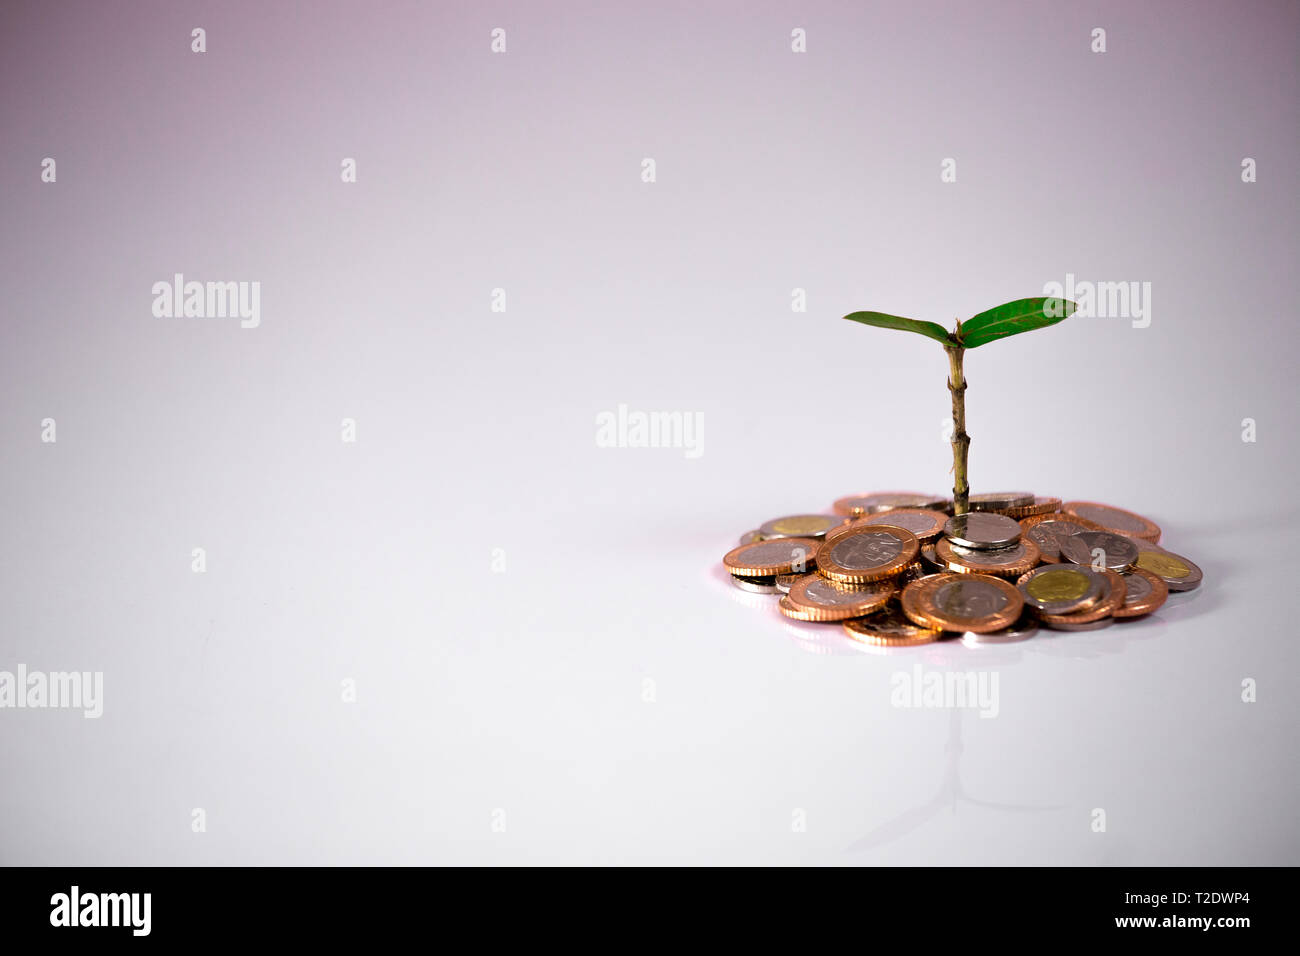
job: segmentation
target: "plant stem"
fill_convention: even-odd
[[[963,374],[962,365],[964,350],[961,346],[945,347],[948,354],[950,369],[948,384],[952,400],[953,432],[951,442],[953,458],[954,491],[954,514],[959,515],[969,512],[969,487],[967,479],[967,462],[970,439],[965,430],[964,396],[967,384]]]

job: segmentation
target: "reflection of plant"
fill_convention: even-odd
[[[943,345],[948,355],[950,370],[948,384],[952,397],[953,432],[951,441],[953,456],[954,489],[954,515],[969,511],[969,486],[967,480],[967,461],[970,439],[965,430],[964,397],[966,386],[962,366],[964,351],[1002,338],[1061,322],[1076,311],[1077,304],[1061,298],[1027,298],[1009,302],[976,315],[964,323],[959,320],[951,333],[933,322],[910,319],[873,311],[853,312],[844,318],[872,326],[912,331],[937,340]]]

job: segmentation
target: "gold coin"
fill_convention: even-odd
[[[1194,589],[1202,582],[1202,570],[1187,558],[1153,546],[1142,547],[1139,541],[1139,551],[1135,567],[1149,572],[1160,578],[1170,591],[1185,591]]]
[[[859,585],[839,584],[818,573],[802,576],[790,589],[787,597],[794,610],[782,612],[795,619],[813,621],[837,621],[868,614],[883,607],[896,590],[892,582],[885,581]]]
[[[758,530],[759,537],[764,540],[778,538],[804,537],[815,538],[822,538],[830,531],[838,526],[843,525],[846,519],[839,515],[808,514],[788,516],[774,519],[763,524]]]
[[[1158,525],[1141,515],[1108,505],[1084,501],[1071,501],[1064,503],[1061,507],[1062,512],[1091,520],[1099,525],[1104,530],[1157,543],[1161,535],[1161,530]]]
[[[1105,576],[1107,584],[1107,591],[1095,605],[1085,610],[1064,614],[1040,613],[1040,620],[1050,626],[1089,624],[1113,616],[1114,612],[1123,605],[1126,591],[1125,579],[1118,572],[1108,569],[1104,569],[1094,572]]]
[[[1049,564],[1027,573],[1016,582],[1025,598],[1026,604],[1036,612],[1061,615],[1073,613],[1093,607],[1104,597],[1108,590],[1108,583],[1105,576],[1088,568],[1068,564],[1054,565]]]
[[[1169,592],[1168,587],[1160,577],[1139,567],[1125,575],[1126,590],[1124,603],[1112,613],[1115,618],[1131,618],[1146,615],[1156,610],[1165,603]]]
[[[958,548],[945,538],[936,542],[935,551],[938,561],[952,571],[960,573],[980,573],[996,575],[1002,577],[1016,577],[1039,565],[1040,552],[1032,540],[1025,539],[1008,548],[982,550]]]
[[[818,542],[807,538],[781,538],[741,545],[724,555],[723,563],[732,574],[757,577],[764,577],[793,572],[797,568],[803,572],[814,568]]]
[[[981,573],[942,573],[923,578],[908,585],[902,592],[901,601],[903,612],[917,625],[961,632],[988,633],[1008,627],[1018,619],[1024,607],[1024,600],[1017,588],[1002,579]]]
[[[817,567],[825,576],[842,583],[867,583],[889,577],[902,571],[917,558],[919,547],[917,539],[907,530],[886,525],[855,528],[831,537],[818,548],[816,556]]]
[[[903,614],[895,602],[891,602],[882,609],[871,615],[844,621],[843,626],[846,633],[852,639],[872,645],[889,647],[922,645],[936,641],[943,636],[943,630],[914,623]]]
[[[838,535],[851,528],[873,525],[886,525],[902,528],[910,532],[923,544],[933,541],[941,535],[948,515],[938,510],[913,508],[895,508],[890,510],[854,520],[848,524],[831,532],[832,535]]]

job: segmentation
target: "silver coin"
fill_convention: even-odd
[[[818,514],[787,516],[773,519],[761,525],[757,532],[760,540],[776,539],[794,537],[803,537],[820,540],[831,530],[845,523],[845,516]]]
[[[739,544],[744,545],[754,543],[762,539],[758,530],[753,530],[746,533],[740,537]]]
[[[876,514],[898,508],[914,508],[944,510],[950,507],[950,501],[946,498],[927,495],[907,493],[877,493],[861,496],[855,496],[843,500],[844,504],[849,506],[862,515]]]
[[[1149,580],[1141,574],[1128,573],[1123,575],[1126,588],[1124,606],[1129,606],[1135,604],[1144,599],[1152,592],[1152,586]]]
[[[1100,531],[1081,531],[1060,541],[1061,557],[1078,565],[1122,571],[1130,569],[1138,557],[1138,550],[1131,539],[1110,532]]]
[[[1048,560],[1060,560],[1060,541],[1069,536],[1088,529],[1082,525],[1065,518],[1055,518],[1037,523],[1025,533],[1038,546],[1043,557]]]
[[[804,575],[796,574],[777,574],[774,579],[776,590],[784,594],[788,594],[793,584]]]
[[[973,494],[969,496],[969,507],[974,511],[994,511],[1026,506],[1034,504],[1035,496],[1030,492],[996,492],[990,493]]]
[[[774,577],[756,577],[736,575],[731,575],[733,583],[736,587],[749,592],[764,594],[771,594],[778,593]]]
[[[1194,563],[1185,557],[1139,539],[1129,539],[1139,549],[1135,565],[1163,579],[1171,592],[1179,592],[1193,590],[1201,584],[1203,576],[1201,569]]]
[[[931,574],[945,572],[948,570],[945,565],[941,563],[936,554],[934,543],[928,543],[920,546],[920,562],[925,573]]]
[[[1009,599],[1001,589],[980,579],[983,575],[966,575],[941,585],[935,591],[933,599],[936,607],[946,616],[962,618],[983,618],[1000,612],[1008,603]]]
[[[961,640],[964,645],[974,647],[985,645],[993,645],[1011,643],[1025,640],[1037,633],[1039,626],[1035,619],[1030,615],[1024,615],[1014,624],[1000,631],[983,634],[972,632],[963,633]]]
[[[1017,521],[1004,515],[984,512],[974,512],[950,517],[944,525],[945,536],[955,545],[980,550],[1008,547],[1016,544],[1021,536],[1021,527]]]
[[[892,583],[884,582],[858,585],[837,583],[820,575],[815,574],[806,576],[814,579],[801,594],[808,600],[796,602],[800,604],[831,608],[861,603],[864,597],[890,594],[896,589]]]
[[[926,534],[932,534],[946,516],[936,512],[934,516],[892,510],[880,514],[880,518],[860,519],[864,524],[877,525],[888,525],[902,528],[918,536]]]
[[[966,564],[987,567],[995,567],[1002,566],[1005,562],[1021,560],[1026,556],[1027,549],[1023,540],[1010,547],[999,548],[973,549],[951,545],[954,554],[962,559]]]
[[[1085,623],[1071,623],[1047,622],[1048,627],[1056,630],[1069,631],[1085,631],[1098,630],[1110,626],[1114,623],[1114,617],[1105,617],[1098,620]]]
[[[898,537],[885,531],[868,533],[857,533],[831,541],[826,547],[830,548],[829,559],[841,567],[851,571],[870,570],[889,563],[897,558],[903,553],[904,547],[903,541]]]
[[[1028,606],[1046,614],[1066,614],[1091,607],[1104,597],[1108,587],[1106,576],[1087,567],[1066,564],[1041,567],[1032,571],[1017,585]]]

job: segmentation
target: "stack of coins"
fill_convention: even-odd
[[[737,588],[779,596],[777,610],[792,620],[839,623],[852,639],[879,646],[911,646],[955,637],[972,647],[1024,640],[1038,633],[1040,626],[1060,631],[1091,630],[1149,614],[1162,606],[1171,593],[1199,587],[1202,571],[1188,559],[1160,547],[1161,528],[1145,517],[1109,505],[1015,492],[970,495],[971,512],[953,517],[949,499],[917,492],[881,492],[840,497],[829,512],[776,518],[745,534],[722,561]]]

